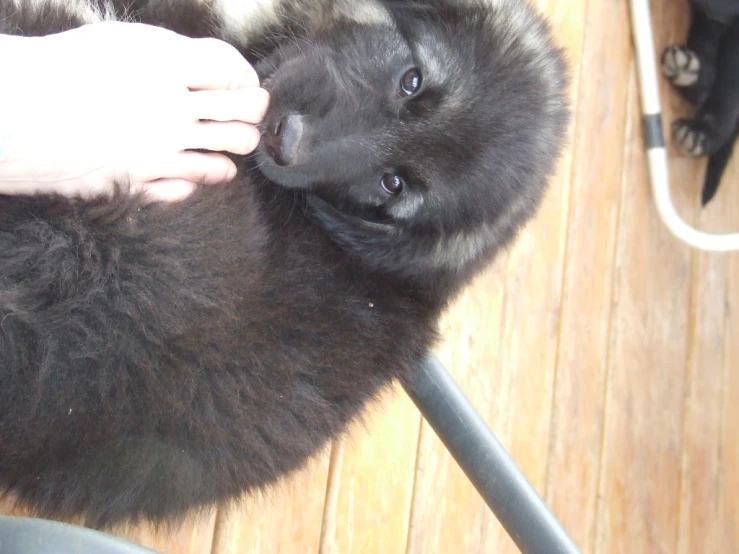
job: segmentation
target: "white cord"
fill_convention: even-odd
[[[687,224],[679,215],[671,199],[667,156],[664,146],[652,146],[647,148],[648,164],[653,196],[658,212],[665,225],[676,237],[697,249],[713,251],[732,251],[739,250],[739,233],[720,235],[710,234],[699,231]],[[649,6],[649,0],[630,0],[632,28],[636,51],[642,109],[643,116],[654,116],[661,117],[661,110],[653,39]]]

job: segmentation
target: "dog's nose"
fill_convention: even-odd
[[[295,164],[299,156],[299,150],[304,128],[303,115],[292,114],[284,116],[275,123],[270,124],[265,135],[265,144],[268,153],[278,165],[287,166]]]

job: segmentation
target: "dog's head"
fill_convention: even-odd
[[[272,97],[257,158],[263,175],[281,186],[308,190],[321,220],[339,243],[368,262],[395,271],[414,272],[441,269],[459,271],[471,261],[484,257],[508,240],[517,227],[535,209],[562,143],[567,117],[564,96],[566,68],[558,51],[551,45],[547,26],[521,3],[462,0],[369,3],[372,14],[338,13],[308,37],[288,40],[256,67]]]

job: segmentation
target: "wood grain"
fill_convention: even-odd
[[[562,294],[557,364],[555,370],[555,386],[546,498],[576,542],[586,552],[592,552],[597,513],[596,504],[601,451],[603,408],[613,287],[613,274],[622,186],[621,173],[624,162],[624,135],[629,97],[628,92],[631,57],[627,6],[619,0],[588,2],[584,25],[585,33],[580,72],[571,192],[570,197],[568,243]]]
[[[730,258],[719,253],[702,252],[694,255],[691,329],[685,387],[684,423],[682,445],[678,547],[678,554],[688,554],[699,551],[708,554],[717,554],[725,552],[721,530],[722,525],[720,496],[723,407],[725,380],[727,345],[728,338],[725,332],[728,264]],[[702,210],[698,219],[700,228],[713,232],[725,232],[730,213],[734,212],[729,187],[723,187],[708,207]],[[700,190],[705,164],[699,164],[702,170],[695,183],[696,190]],[[739,228],[739,220],[734,224]]]
[[[509,388],[505,395],[509,403],[509,415],[505,418],[506,426],[501,432],[506,439],[506,446],[532,484],[544,495],[546,482],[555,370],[558,349],[563,279],[566,253],[574,153],[570,147],[561,159],[545,200],[537,216],[522,232],[508,259],[506,290],[503,308],[502,357],[491,362],[501,365],[511,377],[505,381]],[[583,2],[546,0],[538,2],[540,9],[549,16],[558,44],[563,48],[572,68],[570,94],[572,105],[577,106],[579,96],[580,72],[586,10]],[[572,118],[567,141],[570,146],[574,142],[577,117]],[[506,551],[518,552],[507,547]]]
[[[615,266],[614,293],[610,342],[606,406],[600,479],[596,553],[645,552],[675,552],[677,531],[680,482],[680,461],[685,367],[688,354],[691,287],[691,264],[694,252],[674,238],[661,223],[652,202],[642,138],[641,117],[637,93],[636,68],[633,62],[630,72],[629,125],[627,129],[619,245]],[[696,175],[695,163],[670,155],[673,185],[673,197],[678,208],[690,220],[696,196],[693,185]],[[666,4],[654,6],[652,15],[655,21],[675,21],[677,15]],[[675,95],[665,87],[663,94],[666,121],[672,121]],[[673,31],[667,25],[656,29],[655,40],[659,52]]]
[[[213,554],[275,554],[314,553],[318,551],[326,488],[329,457],[328,449],[300,472],[261,494],[245,498],[237,505],[219,510],[212,547]]]
[[[349,554],[371,552],[395,553],[402,554],[405,550],[411,502],[420,416],[412,402],[400,387],[394,387],[371,408],[366,423],[356,426],[343,441],[342,450],[332,461],[332,487],[338,487],[335,512],[327,511],[321,548],[321,554]]]
[[[507,546],[513,543],[502,531],[487,507],[426,422],[422,426],[415,477],[415,485],[407,551],[413,554],[439,554],[451,552],[463,552],[473,554],[495,551],[489,545],[497,539]],[[508,402],[504,392],[509,389],[503,385],[504,372],[498,362],[500,354],[501,317],[506,279],[507,256],[505,254],[464,292],[440,323],[444,340],[436,350],[440,360],[452,374],[469,399],[496,433],[501,429],[500,421],[507,410]]]
[[[726,551],[739,544],[739,434],[736,429],[739,418],[739,263],[739,255],[731,255],[728,260],[724,336],[725,353],[724,358],[724,374],[721,401],[720,400],[722,420],[719,450],[717,454],[719,458],[719,479],[718,488],[720,529],[719,527],[720,545]],[[728,218],[726,231],[736,232],[739,227],[739,157],[735,155],[725,175],[722,187],[728,189],[721,193],[726,195]]]

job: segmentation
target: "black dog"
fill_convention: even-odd
[[[348,425],[391,380],[407,380],[435,339],[437,318],[462,287],[489,262],[536,210],[560,150],[567,123],[565,64],[545,22],[521,1],[443,0],[275,0],[275,4],[230,2],[245,18],[229,15],[229,1],[35,2],[0,0],[0,32],[45,35],[111,15],[162,25],[192,36],[221,36],[237,45],[255,64],[271,97],[263,143],[254,156],[238,160],[241,175],[228,185],[201,188],[181,203],[148,205],[122,189],[116,196],[85,201],[54,196],[0,196],[0,484],[45,517],[82,517],[87,525],[101,527],[143,518],[161,522],[268,485],[302,465]]]
[[[674,45],[667,48],[662,57],[663,73],[682,96],[697,108],[695,116],[691,119],[678,119],[673,126],[673,139],[680,150],[690,156],[710,156],[702,196],[703,205],[707,204],[715,195],[739,134],[739,0],[691,0],[692,20],[686,46]]]

